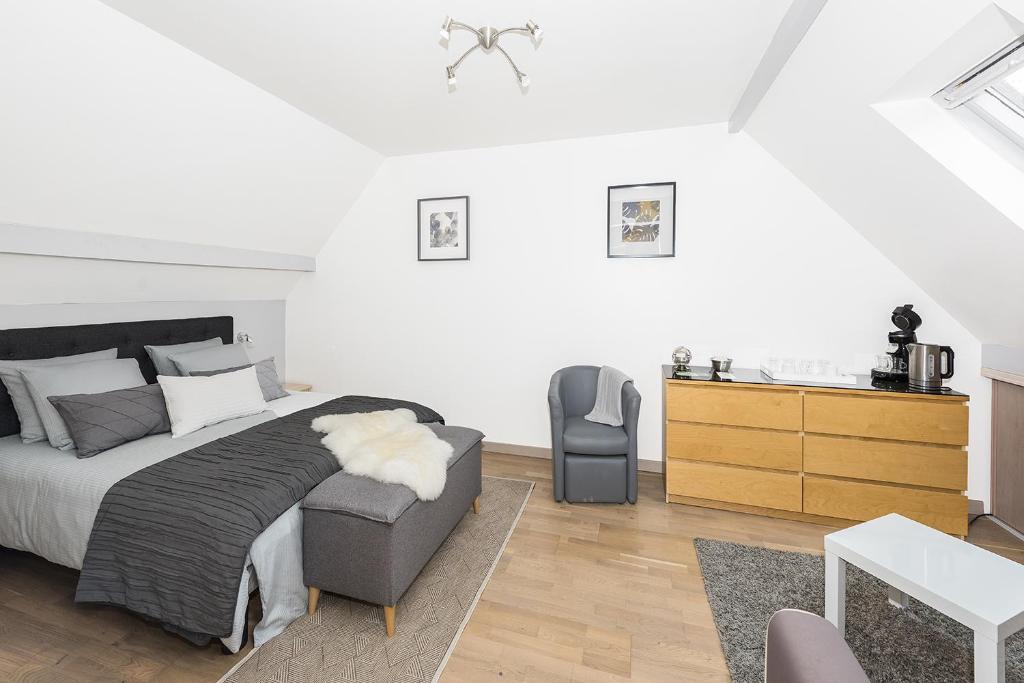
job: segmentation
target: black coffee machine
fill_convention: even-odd
[[[891,367],[877,367],[871,371],[872,379],[882,383],[908,384],[909,351],[908,344],[917,343],[916,331],[922,323],[920,316],[913,310],[913,304],[906,304],[895,308],[890,319],[898,329],[888,333],[889,344],[887,352],[891,359]]]

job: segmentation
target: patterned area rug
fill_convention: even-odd
[[[413,683],[436,680],[514,528],[534,486],[532,482],[484,476],[480,515],[469,512],[452,532],[397,605],[397,631],[391,639],[386,638],[382,608],[323,592],[316,614],[295,620],[285,631],[253,652],[222,680],[231,683],[302,683],[399,681]]]
[[[824,615],[824,559],[821,555],[773,550],[707,539],[694,540],[707,593],[732,679],[738,683],[761,683],[764,679],[764,639],[768,618],[780,608],[795,608]],[[850,565],[847,572],[846,639],[872,682],[900,682],[949,683],[973,680],[973,636],[971,630],[912,598],[906,611],[889,604],[886,584]],[[1019,632],[1006,640],[1006,681],[1024,681],[1024,632]]]

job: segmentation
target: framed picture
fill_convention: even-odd
[[[454,196],[422,199],[417,202],[418,234],[418,261],[469,260],[469,196]]]
[[[675,235],[675,182],[645,184],[608,186],[608,196],[607,257],[674,257]]]

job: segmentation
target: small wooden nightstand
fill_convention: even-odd
[[[286,383],[283,385],[285,390],[292,392],[309,392],[312,388],[312,384],[298,383]]]

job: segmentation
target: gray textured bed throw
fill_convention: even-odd
[[[444,422],[439,414],[421,405],[399,400],[347,395],[194,448],[143,469],[119,481],[105,495],[94,522],[76,592],[76,602],[96,602],[122,606],[163,623],[165,627],[198,643],[230,635],[242,572],[251,543],[271,523],[317,485],[340,469],[335,457],[319,442],[322,436],[309,427],[316,416],[404,408],[412,409],[420,422]]]

